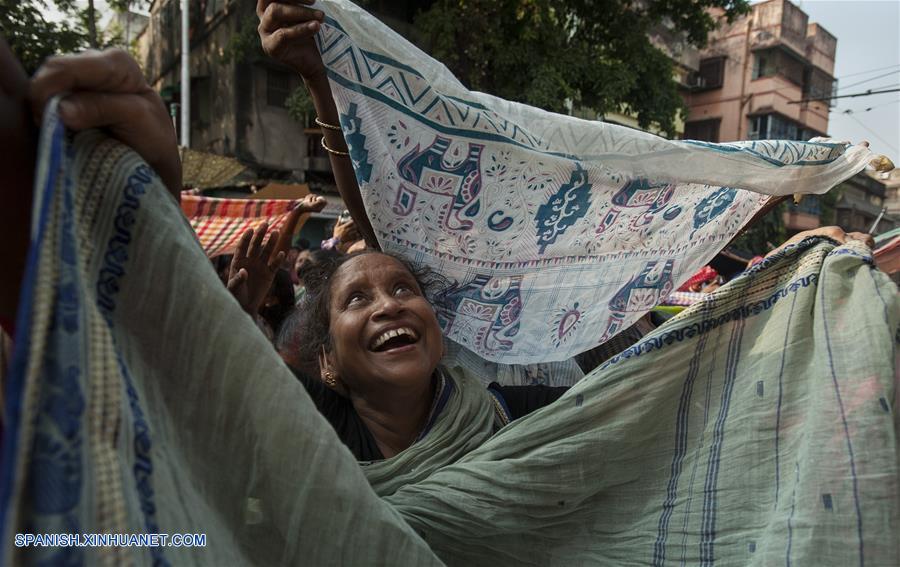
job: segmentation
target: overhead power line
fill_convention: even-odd
[[[881,90],[877,91],[869,90],[865,92],[846,95],[827,97],[818,97],[793,101],[789,101],[788,104],[797,104],[809,102],[826,101],[845,98],[851,98],[876,95],[879,94],[883,94],[895,92],[900,92],[900,88],[893,88],[895,89]]]
[[[900,103],[900,98],[892,101],[885,103],[862,109],[834,109],[844,114],[859,114],[871,111],[876,109],[895,104]]]
[[[879,140],[896,153],[898,153],[897,148],[893,146],[893,144],[887,141],[883,138],[876,132],[867,126],[854,116],[851,114],[849,117]]]
[[[882,78],[891,76],[900,75],[900,68],[898,70],[860,81],[853,83],[849,85],[843,85],[839,86],[839,89],[845,89]]]
[[[900,64],[896,64],[890,66],[877,68],[850,74],[838,78],[840,79],[844,79],[857,76],[863,75],[888,69],[891,69],[900,67]]]

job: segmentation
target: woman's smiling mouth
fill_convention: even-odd
[[[377,335],[374,340],[370,343],[370,350],[377,352],[402,352],[412,349],[419,339],[418,333],[413,329],[407,326],[387,330]]]

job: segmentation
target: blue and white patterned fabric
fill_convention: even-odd
[[[762,141],[724,144],[671,141],[627,128],[558,115],[468,90],[440,64],[347,0],[324,0],[316,4],[327,16],[317,39],[328,73],[367,212],[382,247],[437,270],[452,282],[440,320],[447,337],[487,359],[508,364],[564,360],[598,345],[629,326],[708,261],[759,211],[770,195],[823,192],[864,168],[873,157],[865,147],[829,142]]]

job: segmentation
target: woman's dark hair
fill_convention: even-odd
[[[340,254],[338,251],[330,249],[318,249],[311,251],[308,258],[301,268],[297,271],[297,275],[301,282],[305,282],[308,273],[313,269],[315,265],[329,259],[337,258]]]
[[[324,346],[326,351],[331,350],[330,319],[331,285],[338,269],[352,259],[369,254],[380,254],[392,257],[406,268],[412,274],[426,298],[437,308],[439,305],[441,292],[447,288],[447,280],[427,267],[418,267],[411,265],[408,261],[393,254],[371,250],[366,250],[348,255],[329,256],[304,271],[304,281],[306,293],[276,342],[280,352],[289,351],[289,355],[301,364],[301,370],[312,376],[319,376],[318,356]]]

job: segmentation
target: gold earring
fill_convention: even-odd
[[[324,374],[325,378],[325,382],[327,386],[332,387],[332,388],[336,386],[336,379],[334,375],[330,370],[326,370]]]

